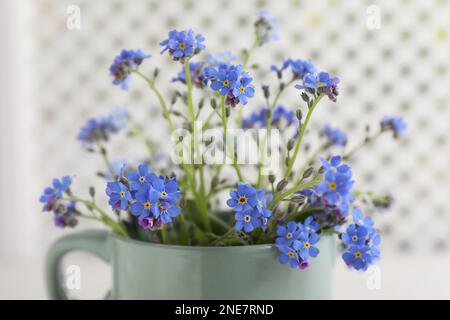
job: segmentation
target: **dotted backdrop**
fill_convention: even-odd
[[[342,83],[338,103],[323,102],[314,117],[313,129],[327,122],[348,131],[350,148],[360,140],[368,123],[375,128],[383,115],[400,114],[408,123],[408,135],[400,141],[393,141],[386,135],[358,155],[352,163],[358,189],[393,193],[396,199],[394,209],[377,217],[385,235],[383,249],[410,252],[425,250],[447,251],[450,244],[449,173],[450,154],[449,149],[449,59],[450,47],[449,36],[450,2],[442,0],[418,1],[354,1],[346,0],[287,1],[214,1],[196,0],[135,1],[42,0],[36,1],[30,31],[35,47],[32,73],[35,85],[34,96],[36,119],[34,128],[36,181],[43,187],[51,177],[69,173],[76,175],[75,190],[85,195],[87,187],[94,183],[101,192],[104,188],[102,181],[92,176],[103,163],[94,155],[84,154],[75,138],[79,128],[87,118],[108,112],[113,106],[127,105],[135,120],[155,142],[169,140],[167,128],[162,120],[157,101],[140,80],[134,78],[129,91],[125,92],[112,85],[108,69],[113,58],[123,48],[141,48],[154,56],[141,68],[150,74],[156,65],[161,70],[158,85],[167,96],[180,86],[169,81],[180,70],[180,65],[159,54],[159,43],[171,29],[191,28],[205,36],[209,53],[230,50],[237,55],[251,44],[253,34],[252,23],[257,12],[266,9],[280,20],[281,40],[256,51],[251,61],[260,67],[252,72],[259,83],[276,84],[275,75],[268,70],[271,64],[280,64],[285,57],[311,59],[318,67],[338,75]],[[109,148],[114,157],[138,160],[146,154],[140,143],[131,143],[122,135],[114,139]],[[78,31],[66,28],[67,7],[76,4],[81,10],[81,27]],[[370,30],[367,26],[367,7],[375,4],[381,11],[380,29]],[[298,93],[293,89],[284,95],[282,104],[293,108],[299,105]],[[262,103],[262,94],[258,89],[257,96],[246,109],[244,115]],[[52,229],[50,219],[43,219],[41,229]]]

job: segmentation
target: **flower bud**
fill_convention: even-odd
[[[276,187],[276,191],[280,192],[285,189],[286,185],[287,187],[288,181],[286,179],[282,179],[277,185]]]

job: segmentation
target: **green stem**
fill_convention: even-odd
[[[322,179],[322,177],[320,176],[316,176],[316,178],[307,183],[296,185],[293,187],[282,193],[279,193],[275,195],[275,197],[272,202],[269,208],[272,212],[278,203],[294,193],[300,190],[307,189],[312,187],[319,183]]]
[[[147,77],[136,69],[132,71],[141,77],[146,82],[157,97],[162,108],[165,117],[168,121],[171,133],[175,133],[175,127],[173,121],[171,117],[170,111],[165,102],[164,99],[152,80]],[[195,172],[191,172],[190,168],[182,162],[181,165],[189,182],[192,193],[197,200],[199,198],[195,189]],[[178,150],[179,153],[182,150]]]
[[[254,51],[258,46],[258,37],[255,37],[254,41],[252,45],[248,51],[246,52],[243,63],[243,70],[246,71],[248,66],[249,61],[251,56]],[[238,108],[237,125],[239,127],[241,127],[243,115],[243,108]]]
[[[301,178],[302,173],[307,169],[307,167],[311,165],[312,163],[320,154],[331,146],[331,142],[330,144],[329,142],[324,144],[314,152],[311,155],[302,165],[298,171],[298,179],[299,181]],[[297,179],[294,179],[295,182]]]
[[[288,82],[285,86],[279,88],[278,92],[274,99],[272,103],[269,107],[269,111],[267,112],[266,123],[266,134],[263,141],[262,153],[260,153],[259,161],[258,166],[258,177],[256,185],[257,188],[261,188],[260,187],[263,182],[262,169],[265,159],[265,152],[264,152],[267,146],[267,141],[271,128],[271,121],[272,113],[276,106],[281,96],[285,89],[293,83],[296,79],[294,78]]]
[[[284,178],[289,178],[300,148],[306,129],[312,114],[315,108],[323,96],[323,94],[316,98],[312,105],[308,110],[307,116],[306,116],[304,124],[301,127],[299,136],[296,143],[293,155],[290,159],[288,166],[285,173]]]
[[[370,137],[367,137],[358,144],[352,149],[343,156],[343,160],[348,160],[362,148],[366,145],[368,144],[382,135],[385,131],[385,130],[380,129],[377,133]]]
[[[225,151],[225,155],[227,158],[229,152],[227,151],[229,150],[228,145],[227,134],[228,130],[226,113],[225,104],[225,97],[224,95],[221,99],[220,105],[221,111],[221,115],[222,125],[224,129],[224,135]],[[237,160],[233,152],[231,155],[231,157],[233,164],[232,164],[235,169],[236,173],[240,182],[244,181],[239,165],[237,164]]]
[[[140,76],[143,79],[147,82],[150,87],[157,97],[163,110],[164,115],[168,122],[172,132],[175,130],[175,127],[171,117],[170,111],[165,102],[164,99],[159,91],[156,87],[153,81],[137,70],[133,70],[133,72]]]
[[[122,224],[115,221],[111,218],[110,218],[108,214],[95,204],[95,202],[86,200],[74,196],[70,196],[67,198],[62,198],[62,200],[69,201],[75,201],[84,204],[88,209],[92,209],[96,211],[100,214],[101,217],[99,221],[101,221],[112,228],[114,232],[118,233],[117,234],[127,238],[128,236],[125,228]]]
[[[187,91],[187,96],[188,110],[190,117],[192,121],[192,127],[194,143],[194,160],[196,159],[198,150],[200,146],[200,142],[198,140],[196,129],[196,116],[193,103],[192,90],[192,85],[190,71],[189,66],[189,62],[187,59],[184,64],[184,68],[186,77]],[[204,173],[203,162],[203,158],[199,164],[200,182],[200,189],[199,191],[200,195],[196,198],[199,203],[199,207],[203,222],[207,231],[210,231],[211,229],[210,223],[208,217],[208,206],[206,200],[205,180]],[[195,180],[195,168],[194,170],[194,182]]]

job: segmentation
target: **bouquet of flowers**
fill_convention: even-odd
[[[75,227],[79,219],[84,218],[103,223],[119,236],[170,245],[219,246],[274,244],[279,251],[279,262],[301,270],[307,268],[310,260],[320,254],[317,245],[322,237],[337,235],[342,244],[344,262],[355,269],[364,270],[380,257],[380,236],[370,216],[364,216],[357,204],[361,198],[375,208],[389,208],[392,198],[354,190],[351,167],[347,163],[358,150],[384,133],[390,132],[398,139],[407,127],[400,117],[384,117],[375,133],[367,129],[367,134],[354,148],[347,150],[347,137],[345,133],[326,124],[320,132],[320,144],[316,150],[302,146],[313,113],[323,99],[338,100],[340,78],[319,69],[309,60],[286,59],[280,67],[274,66],[270,68],[279,83],[275,88],[263,84],[260,91],[266,105],[244,118],[244,110],[257,93],[251,73],[258,66],[250,64],[252,54],[260,47],[279,38],[277,21],[266,12],[261,12],[255,23],[254,44],[242,52],[241,63],[230,51],[206,55],[205,38],[191,30],[169,32],[167,39],[161,41],[162,52],[181,66],[181,71],[173,78],[174,86],[180,87],[170,99],[164,98],[157,87],[158,68],[149,75],[141,69],[141,65],[152,57],[141,50],[123,50],[114,60],[110,68],[114,84],[127,91],[132,77],[144,80],[159,103],[164,117],[172,134],[174,152],[163,168],[156,172],[154,145],[131,119],[126,108],[116,108],[110,114],[88,120],[77,136],[85,150],[99,154],[105,161],[106,171],[99,174],[104,179],[110,208],[106,210],[95,201],[95,190],[91,187],[87,198],[78,197],[71,192],[72,176],[52,180],[52,185],[45,189],[40,199],[44,211],[53,213],[56,227]],[[148,155],[148,161],[134,164],[110,160],[105,144],[116,133],[127,128],[135,138],[141,139]],[[299,107],[294,109],[283,107],[279,102],[287,89],[297,90]],[[246,144],[249,140],[257,145],[256,152],[246,152]],[[224,192],[229,194],[226,204],[229,210],[221,210],[225,205]],[[203,97],[194,102],[194,95]],[[214,132],[207,136],[203,131]]]

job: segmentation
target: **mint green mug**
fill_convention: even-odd
[[[49,250],[46,261],[46,281],[50,299],[67,299],[60,277],[60,266],[61,258],[70,251],[82,250],[93,254],[112,265],[113,280],[111,291],[106,298],[113,299],[330,299],[332,292],[332,273],[336,252],[334,239],[330,236],[322,237],[318,245],[320,252],[317,258],[311,259],[309,268],[305,270],[295,270],[286,265],[280,265],[277,259],[277,251],[274,245],[261,245],[226,247],[196,247],[155,244],[122,238],[105,231],[86,231],[63,237],[54,243]]]

